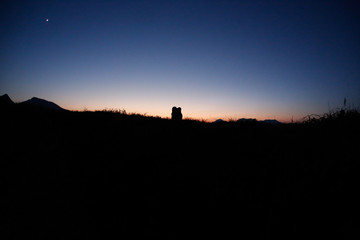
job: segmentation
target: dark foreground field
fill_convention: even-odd
[[[359,114],[355,112],[339,114],[335,117],[299,124],[269,125],[262,123],[207,123],[192,121],[173,122],[169,120],[107,112],[83,112],[49,111],[19,107],[1,110],[1,207],[1,231],[2,239],[160,239],[203,239],[214,237],[219,239],[262,238],[274,237],[287,239],[338,236],[352,237],[357,231],[355,209],[358,205],[358,186],[356,178],[359,170]]]

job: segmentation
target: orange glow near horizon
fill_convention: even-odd
[[[283,122],[299,121],[304,117],[314,112],[307,112],[304,108],[295,109],[285,108],[281,110],[277,109],[276,104],[266,103],[260,103],[254,102],[248,105],[246,99],[242,99],[243,104],[226,104],[223,99],[215,101],[211,97],[204,95],[195,99],[198,101],[190,101],[195,98],[184,99],[180,98],[175,98],[171,96],[164,96],[156,98],[148,95],[138,98],[126,96],[119,97],[114,95],[98,96],[92,98],[82,95],[77,95],[77,98],[64,98],[48,94],[37,96],[37,97],[51,101],[57,104],[62,108],[73,111],[83,111],[120,110],[125,110],[128,114],[135,113],[150,116],[158,116],[162,118],[171,118],[171,110],[173,106],[182,108],[183,118],[212,122],[218,119],[222,119],[226,121],[235,120],[242,118],[253,118],[258,120],[273,119]],[[12,99],[16,102],[22,102],[32,97],[24,97],[20,99]],[[174,104],[169,104],[169,102],[174,102]],[[235,100],[228,102],[237,102]]]
[[[275,119],[281,122],[287,123],[293,121],[291,120],[297,121],[303,118],[306,115],[294,115],[290,116],[286,114],[279,114],[275,115],[262,113],[253,111],[254,112],[231,114],[227,112],[219,112],[208,110],[194,109],[196,108],[189,109],[182,107],[183,120],[184,119],[203,120],[207,122],[212,122],[218,119],[222,119],[226,121],[232,120],[236,120],[242,118],[253,118],[259,120],[259,121],[267,119]],[[107,106],[107,107],[100,105],[87,106],[67,105],[59,105],[62,107],[69,110],[74,111],[91,111],[114,110],[125,110],[129,114],[139,114],[149,116],[165,118],[171,118],[171,111],[172,105],[168,105],[167,108],[159,109],[152,107],[146,109],[139,106],[135,107],[135,106],[127,108],[123,107],[115,106]]]

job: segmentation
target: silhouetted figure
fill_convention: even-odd
[[[178,108],[174,106],[172,109],[172,120],[179,121],[183,120],[182,119],[182,116],[181,109],[179,106]]]

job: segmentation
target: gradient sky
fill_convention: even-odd
[[[109,108],[124,109],[128,111],[170,117],[172,106],[182,106],[184,117],[201,118],[210,120],[218,118],[238,118],[277,119],[282,121],[297,120],[309,114],[321,114],[342,106],[345,96],[349,105],[360,107],[360,10],[358,1],[305,1],[244,1],[208,0],[174,1],[168,0],[160,1],[54,0],[41,1],[33,0],[20,1],[14,0],[1,0],[0,8],[0,94],[8,94],[16,102],[24,101],[34,96],[52,101],[66,109],[75,110],[92,110]]]

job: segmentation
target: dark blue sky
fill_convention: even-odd
[[[73,110],[115,108],[152,115],[169,116],[172,106],[182,106],[184,116],[203,119],[252,117],[260,119],[271,118],[287,121],[293,116],[295,120],[312,113],[321,114],[332,108],[341,107],[345,96],[354,107],[360,107],[360,9],[357,1],[195,1],[138,1],[134,0],[126,1],[59,1],[25,1],[7,0],[1,2],[0,73],[0,94],[8,93],[15,101],[22,101],[35,96],[56,102],[62,107]]]

